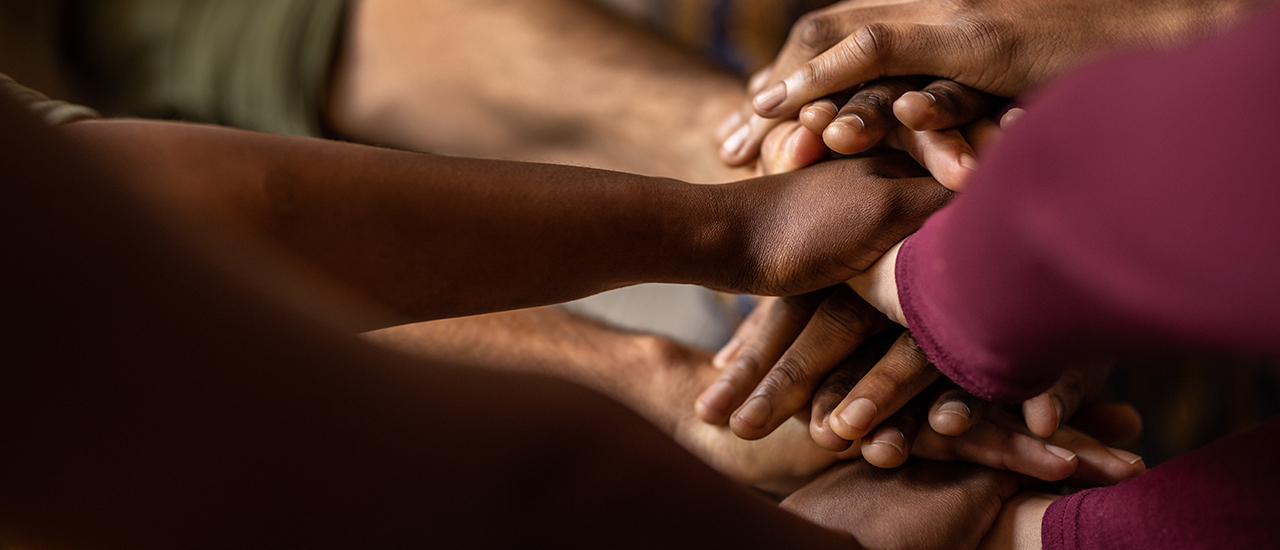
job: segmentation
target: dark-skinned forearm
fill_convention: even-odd
[[[454,158],[192,125],[120,121],[83,124],[64,129],[150,184],[149,188],[180,203],[201,205],[281,244],[351,287],[400,313],[416,318],[438,318],[559,302],[629,284],[652,281],[695,283],[725,288],[734,285],[742,271],[740,212],[727,212],[718,196],[731,191],[641,176],[575,167]]]

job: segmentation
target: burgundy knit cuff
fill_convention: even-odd
[[[1042,550],[1079,550],[1081,546],[1079,534],[1081,511],[1086,499],[1093,493],[1099,490],[1095,488],[1082,491],[1066,496],[1055,501],[1047,508],[1041,523]]]

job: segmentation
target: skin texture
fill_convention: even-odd
[[[1005,500],[1013,496],[1020,485],[1015,475],[971,465],[918,462],[893,470],[883,470],[861,461],[840,464],[784,501],[782,506],[835,530],[849,530],[851,526],[858,525],[855,537],[864,548],[889,549],[916,549],[975,548],[993,522]]]
[[[854,275],[948,200],[950,193],[925,177],[903,157],[872,157],[825,164],[802,171],[722,186],[704,186],[584,168],[451,158],[191,125],[129,122],[92,122],[64,129],[118,169],[147,176],[153,193],[177,205],[199,204],[276,241],[381,306],[409,319],[438,318],[559,302],[638,282],[680,282],[760,294],[799,293],[831,285]],[[831,232],[835,219],[845,231]]]
[[[549,374],[595,389],[638,413],[698,457],[735,480],[778,494],[788,494],[821,472],[843,455],[820,448],[808,436],[805,424],[798,419],[763,440],[747,441],[734,436],[726,427],[705,424],[694,416],[692,402],[702,387],[718,373],[710,361],[710,353],[651,336],[618,332],[598,323],[551,307],[397,326],[365,334],[367,340],[429,360],[447,360],[477,368]],[[842,457],[857,458],[856,450]]]
[[[822,448],[810,437],[806,421],[793,417],[767,437],[749,441],[735,436],[727,426],[707,424],[695,416],[693,403],[700,391],[721,372],[711,364],[711,354],[652,336],[622,333],[586,319],[552,308],[540,308],[453,319],[438,320],[388,328],[365,334],[367,340],[431,361],[443,361],[479,369],[548,374],[594,389],[638,413],[699,458],[738,481],[785,497],[839,459],[858,458],[862,447],[846,447],[839,452]],[[983,461],[993,464],[1029,464],[1022,456],[1031,439],[1009,445],[1009,437],[986,425],[965,436],[953,439],[926,432],[918,439],[916,454],[937,459]],[[1095,443],[1087,436],[1065,444],[1085,455]],[[1050,466],[1060,468],[1061,459],[1050,455]],[[868,347],[864,354],[884,353],[882,348]]]
[[[119,180],[111,165],[89,165],[76,146],[49,134],[0,97],[0,123],[14,130],[0,135],[0,162],[9,178],[3,192],[12,214],[3,218],[3,254],[14,262],[1,276],[6,287],[24,289],[4,297],[5,310],[26,320],[8,332],[4,364],[25,366],[0,370],[0,440],[11,450],[0,473],[3,540],[31,548],[231,546],[250,541],[323,547],[439,545],[477,549],[529,544],[575,547],[733,544],[822,548],[848,548],[848,539],[810,525],[710,470],[643,420],[599,395],[570,384],[538,376],[487,373],[444,362],[417,361],[359,342],[344,331],[351,318],[290,274],[299,267],[280,254],[257,254],[258,243],[175,216]]]
[[[16,267],[3,273],[5,285],[25,291],[6,296],[6,309],[29,321],[13,329],[4,362],[31,368],[4,369],[0,386],[0,440],[12,450],[0,477],[7,489],[0,497],[0,540],[26,547],[166,547],[278,540],[318,547],[389,546],[508,547],[516,543],[571,547],[704,547],[711,544],[809,548],[857,547],[850,538],[875,540],[884,523],[850,526],[846,536],[808,524],[716,475],[644,421],[597,394],[550,378],[474,368],[500,362],[436,347],[427,361],[379,350],[346,334],[357,323],[348,302],[330,299],[349,290],[297,275],[308,270],[268,243],[173,206],[144,181],[158,174],[90,160],[77,148],[110,124],[86,124],[50,135],[0,98],[0,122],[21,131],[0,135],[0,164],[12,178],[5,197],[15,214],[4,219],[3,251]],[[161,173],[178,189],[191,184],[179,170]],[[158,524],[137,528],[137,517],[153,518]],[[202,152],[218,156],[215,143]]]
[[[1003,97],[1015,96],[1097,55],[1118,49],[1166,47],[1227,28],[1267,1],[1263,0],[1154,0],[1118,3],[1101,0],[1070,0],[1049,5],[1031,0],[986,0],[974,2],[849,0],[806,15],[794,27],[786,45],[763,78],[758,79],[740,119],[743,131],[732,147],[722,147],[721,158],[733,166],[750,161],[757,154],[759,144],[778,119],[795,118],[808,103],[886,76],[932,75],[966,87]],[[958,126],[971,122],[964,109],[945,99],[938,110]],[[919,97],[913,97],[901,107],[908,111],[918,108]],[[904,118],[918,123],[918,118],[907,113]]]
[[[1058,385],[1023,406],[1032,412],[1023,420],[1000,408],[987,409],[987,404],[942,379],[907,333],[883,330],[887,320],[876,321],[875,312],[864,318],[842,312],[861,299],[847,289],[789,299],[766,299],[746,321],[730,343],[715,357],[722,374],[699,396],[696,406],[700,418],[714,425],[728,425],[740,436],[752,439],[767,435],[777,422],[790,423],[794,413],[808,417],[811,437],[823,448],[837,452],[856,447],[870,464],[889,468],[901,465],[911,455],[938,460],[965,460],[1049,480],[1072,478],[1090,483],[1115,483],[1146,470],[1137,455],[1109,447],[1065,423],[1066,415],[1049,417],[1042,407],[1063,403],[1064,411],[1105,406],[1109,413],[1093,416],[1082,428],[1110,436],[1118,425],[1141,424],[1131,408],[1095,402],[1104,369],[1075,370]],[[872,401],[875,413],[861,433],[850,436],[839,415],[858,397]],[[771,415],[765,425],[752,425],[744,419],[753,401],[768,401]],[[1052,428],[1043,434],[1030,431],[1025,424],[1043,427],[1052,421]],[[833,317],[818,317],[822,307],[839,307]],[[1131,429],[1107,441],[1121,442],[1134,436]],[[828,361],[834,366],[815,371],[810,366]]]
[[[979,550],[1042,550],[1041,523],[1046,510],[1060,496],[1031,492],[1023,492],[1006,502],[994,524],[979,546]]]

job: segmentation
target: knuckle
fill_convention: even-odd
[[[811,54],[820,52],[829,48],[843,38],[840,34],[838,26],[832,16],[816,12],[811,12],[801,17],[793,27],[791,34],[791,41],[798,49]]]
[[[800,323],[808,319],[813,313],[817,305],[813,300],[809,298],[810,294],[791,297],[784,297],[777,300],[774,305],[775,311],[777,318],[789,323]]]
[[[980,98],[975,91],[952,80],[938,80],[928,85],[923,91],[927,92],[934,97],[938,106],[942,108],[953,108],[975,104]]]
[[[869,396],[874,401],[880,403],[890,403],[895,402],[908,403],[935,378],[939,376],[936,370],[917,363],[899,361],[887,356],[871,370],[858,385],[866,390],[859,393]]]
[[[1009,38],[1013,33],[1008,22],[991,19],[969,19],[960,23],[959,32],[952,35],[962,42],[957,46],[971,53],[974,65],[987,68],[989,72],[1008,71],[1012,60],[1016,58],[1017,43]]]
[[[859,56],[868,61],[877,62],[883,61],[890,55],[896,35],[892,27],[883,23],[872,23],[859,28],[853,35],[852,45]]]
[[[843,399],[857,384],[863,377],[863,373],[859,370],[847,367],[842,365],[830,372],[822,382],[819,393],[828,394],[835,396],[839,399]]]
[[[856,93],[846,105],[846,109],[881,114],[892,112],[892,105],[895,98],[886,90],[882,88],[873,86],[863,89]]]
[[[801,67],[798,72],[802,81],[815,88],[821,89],[825,89],[831,86],[836,80],[836,75],[828,66],[825,62],[818,60],[810,60]]]
[[[814,377],[812,371],[807,366],[805,362],[791,358],[782,358],[769,373],[767,379],[761,384],[766,392],[773,395],[780,395],[794,391],[805,390],[811,386]]]
[[[868,308],[863,307],[846,294],[840,293],[827,300],[820,307],[814,319],[820,320],[823,325],[836,336],[845,340],[860,339],[866,334],[873,323],[874,319]]]
[[[902,384],[897,378],[880,365],[876,366],[861,379],[858,384],[860,395],[866,397],[879,404],[884,403],[900,392]]]
[[[914,365],[922,363],[928,363],[928,359],[926,353],[911,333],[907,330],[899,339],[896,347],[904,360],[909,364]]]
[[[761,378],[764,373],[763,351],[754,346],[744,346],[739,355],[727,369],[724,375],[736,386],[749,381],[753,383]]]

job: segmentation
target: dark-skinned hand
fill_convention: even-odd
[[[897,550],[968,549],[975,548],[992,525],[1005,501],[1014,495],[1020,486],[1019,476],[975,465],[924,461],[913,461],[899,469],[883,470],[861,460],[839,464],[783,501],[782,507],[815,523],[852,536],[861,548],[873,550]]]
[[[1103,0],[1069,0],[1048,4],[1034,0],[980,0],[960,3],[946,0],[848,0],[805,15],[795,24],[786,44],[773,63],[755,75],[749,83],[750,100],[720,128],[721,158],[730,165],[742,165],[754,159],[764,138],[779,121],[796,118],[808,104],[834,94],[850,93],[882,77],[932,75],[936,78],[906,87],[927,93],[888,95],[888,102],[913,113],[900,118],[910,126],[927,118],[940,127],[955,128],[976,120],[966,106],[973,102],[953,100],[982,93],[1011,98],[1099,54],[1120,49],[1165,47],[1226,28],[1266,2],[1258,0],[1150,0],[1120,3]],[[867,132],[874,134],[881,123],[863,119]],[[832,134],[863,132],[853,123]]]
[[[868,462],[884,467],[899,466],[911,453],[928,458],[971,461],[1048,480],[1071,478],[1090,483],[1114,483],[1142,472],[1145,468],[1137,455],[1109,447],[1064,424],[1082,403],[1093,404],[1107,369],[1101,366],[1073,370],[1048,391],[1022,405],[1025,421],[1000,407],[992,407],[941,377],[912,339],[873,309],[845,286],[797,297],[764,299],[714,360],[723,373],[698,399],[696,411],[705,422],[728,425],[741,437],[752,439],[764,436],[797,413],[808,416],[811,436],[824,448],[841,452],[857,442]],[[1135,435],[1141,424],[1131,407],[1108,405],[1110,414],[1089,426],[1108,435]],[[939,441],[948,441],[947,451],[939,451]]]

